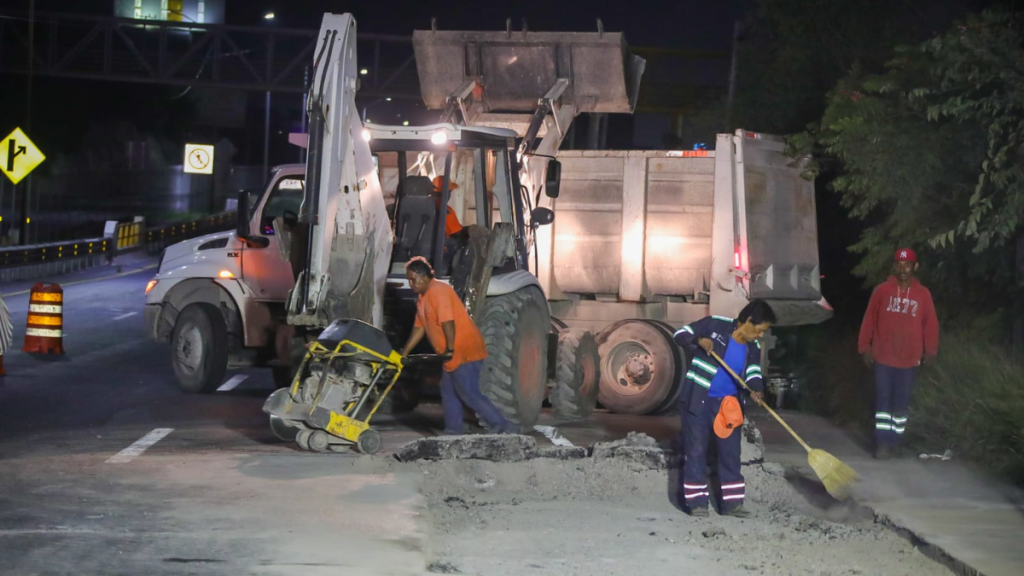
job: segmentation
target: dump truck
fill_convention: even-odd
[[[592,358],[557,350],[546,297],[531,265],[538,231],[552,222],[552,213],[537,198],[559,195],[559,162],[551,161],[541,128],[582,112],[632,112],[640,73],[628,67],[643,62],[629,54],[622,35],[602,32],[508,36],[505,32],[474,32],[457,39],[433,30],[415,37],[418,65],[437,65],[433,73],[458,85],[445,99],[451,106],[494,113],[529,102],[531,127],[521,136],[510,128],[447,122],[429,126],[363,126],[354,103],[359,78],[355,47],[355,20],[349,15],[326,14],[319,34],[309,99],[308,158],[301,175],[296,167],[278,167],[265,191],[251,206],[248,195],[239,195],[237,230],[191,240],[168,248],[147,291],[146,318],[152,338],[171,343],[173,368],[184,390],[207,393],[218,387],[228,365],[269,365],[301,387],[310,374],[288,374],[298,350],[337,319],[357,320],[386,332],[396,347],[408,335],[416,300],[405,280],[404,263],[418,255],[430,260],[440,280],[452,284],[484,334],[489,354],[482,371],[480,387],[512,422],[527,430],[535,423],[546,396],[564,413],[585,416],[596,401],[596,389],[581,389],[580,369]],[[452,203],[453,180],[464,203],[460,217],[468,232],[457,239],[444,237],[444,208]],[[334,390],[351,389],[351,374],[320,370],[318,384]],[[378,167],[392,161],[397,169],[391,206]],[[575,390],[547,392],[553,374]],[[426,56],[452,54],[454,48],[476,64]],[[303,423],[273,421],[275,433]],[[574,332],[580,340],[594,342],[592,333]],[[442,177],[438,198],[431,179]]]
[[[590,51],[591,37],[581,35],[569,48],[559,43],[570,34],[508,31],[503,42],[480,32],[417,30],[413,38],[424,103],[450,121],[469,126],[510,129],[518,134],[519,177],[533,192],[526,200],[554,212],[553,224],[537,228],[529,264],[548,300],[557,352],[576,359],[572,374],[582,394],[598,388],[601,405],[617,413],[644,414],[673,409],[689,359],[671,338],[683,325],[710,314],[733,317],[753,298],[767,299],[778,315],[780,327],[821,322],[833,314],[820,291],[814,183],[801,177],[809,158],[788,158],[782,138],[744,130],[717,136],[714,150],[666,151],[563,151],[560,147],[574,119],[601,89],[606,92],[604,111],[631,113],[645,62],[627,52]],[[560,193],[539,194],[553,165],[560,176]],[[615,62],[608,76],[584,56],[596,54]],[[488,72],[503,55],[517,64],[497,76]],[[473,208],[463,197],[454,198],[455,212]],[[768,336],[764,350],[764,366],[774,339]],[[617,35],[603,31],[599,20],[597,38]],[[596,334],[597,355],[586,333]]]
[[[559,350],[580,360],[572,375],[582,379],[582,388],[599,390],[600,403],[613,412],[632,414],[657,413],[674,408],[688,357],[671,338],[680,327],[708,315],[733,317],[753,298],[766,299],[777,313],[780,327],[819,323],[831,317],[833,310],[821,293],[814,185],[801,176],[807,159],[788,157],[781,137],[738,129],[734,134],[718,134],[714,149],[677,151],[565,150],[557,152],[562,183],[557,198],[542,197],[540,204],[554,210],[554,223],[538,229],[531,265],[548,300],[554,338],[560,342]],[[395,160],[387,157],[378,165],[386,195],[393,197],[399,172]],[[457,188],[450,202],[458,217],[473,220],[476,203]],[[767,357],[776,340],[770,334],[763,340],[764,366],[771,367]],[[596,335],[595,342],[587,341],[586,331]]]
[[[689,359],[671,338],[680,327],[710,314],[733,318],[752,299],[766,299],[778,316],[778,327],[818,323],[832,316],[832,308],[821,294],[814,186],[802,176],[807,159],[787,157],[783,138],[739,129],[733,134],[717,134],[714,150],[664,151],[563,151],[558,154],[562,178],[560,196],[542,204],[554,209],[555,222],[538,233],[537,274],[548,300],[553,319],[568,327],[595,332],[599,349],[600,404],[615,412],[638,415],[674,408]],[[768,336],[762,349],[765,366],[774,338]]]

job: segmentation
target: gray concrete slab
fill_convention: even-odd
[[[935,548],[938,555],[945,554],[955,560],[952,564],[962,573],[989,576],[1018,576],[1024,572],[1024,547],[1019,544],[1024,532],[1024,492],[956,461],[922,460],[912,454],[886,461],[873,460],[870,451],[870,440],[855,432],[838,428],[821,418],[806,414],[784,413],[783,417],[812,447],[826,450],[853,467],[862,478],[853,495],[857,502],[873,509],[880,519],[909,532]],[[806,461],[806,453],[767,413],[758,411],[753,416],[764,437],[767,459],[799,467],[807,480],[803,483],[809,498],[820,500],[825,498],[817,487]]]

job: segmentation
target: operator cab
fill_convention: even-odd
[[[514,147],[516,133],[510,130],[466,127],[444,124],[422,127],[389,127],[366,123],[364,137],[368,139],[394,233],[392,259],[385,291],[385,307],[392,311],[385,320],[385,329],[393,342],[403,342],[412,328],[417,298],[408,285],[404,266],[412,257],[423,256],[435,270],[435,278],[452,286],[462,299],[466,298],[470,266],[485,248],[480,242],[482,228],[491,232],[498,226],[511,227],[518,242],[522,236],[524,198],[514,196],[513,191],[520,190],[517,170],[509,153]],[[525,259],[518,257],[526,251],[511,244],[502,264],[494,269],[495,274],[527,268]],[[418,351],[429,352],[429,347],[424,342]]]
[[[519,189],[517,172],[508,151],[514,147],[516,133],[510,130],[487,128],[473,128],[444,124],[422,127],[396,127],[365,124],[364,139],[368,137],[395,237],[388,284],[405,284],[404,264],[417,255],[426,258],[434,268],[439,279],[450,279],[470,239],[470,228],[476,226],[492,230],[496,224],[506,223],[518,230],[522,225],[523,198],[514,198],[513,191]],[[514,270],[526,266],[516,258],[517,251],[511,250],[502,269]]]

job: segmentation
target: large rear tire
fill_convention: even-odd
[[[621,414],[647,414],[657,411],[677,386],[681,370],[680,353],[670,334],[662,328],[642,320],[631,319],[618,322],[605,329],[598,337],[600,356],[600,389],[598,398],[601,404],[613,412]]]
[[[223,382],[228,362],[228,339],[226,323],[218,308],[208,303],[197,303],[187,306],[177,317],[172,334],[172,365],[181,389],[190,393],[208,393],[217,389]]]
[[[578,329],[564,329],[559,333],[555,374],[555,384],[549,395],[554,415],[558,419],[570,421],[579,421],[586,420],[596,407],[598,390],[600,386],[600,356],[595,337],[591,332]]]
[[[533,285],[508,294],[489,298],[484,303],[478,324],[487,345],[488,357],[484,362],[480,379],[480,391],[495,404],[508,420],[518,425],[521,431],[532,429],[539,416],[547,388],[547,337],[551,322],[546,300],[542,292]]]
[[[678,399],[682,389],[682,378],[689,364],[687,352],[675,342],[674,336],[676,331],[670,324],[657,320],[647,320],[647,322],[660,328],[672,341],[675,346],[676,377],[675,375],[673,386],[669,393],[659,407],[655,409],[654,413],[661,414],[670,413],[677,408]]]

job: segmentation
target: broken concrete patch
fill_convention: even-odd
[[[616,451],[621,448],[626,447],[635,447],[642,448],[657,449],[657,443],[655,439],[643,433],[629,432],[626,438],[609,442],[600,442],[593,445],[592,454],[594,458],[607,458],[614,457]]]
[[[591,452],[594,460],[613,458],[634,465],[655,470],[661,470],[667,468],[671,460],[663,449],[658,446],[655,439],[643,433],[630,432],[625,439],[609,442],[600,442],[593,445]]]
[[[533,458],[537,452],[536,441],[531,437],[520,435],[467,435],[463,436],[443,436],[423,438],[404,446],[396,455],[397,459],[404,462],[420,460],[474,459],[500,462],[517,462]]]
[[[549,458],[561,460],[572,460],[585,458],[587,455],[587,448],[575,446],[554,446],[540,449],[537,453],[537,457],[542,458]]]
[[[654,470],[662,470],[668,468],[668,459],[663,451],[657,448],[625,446],[617,448],[612,457],[618,460],[637,465]]]
[[[741,465],[746,465],[755,464],[763,462],[764,456],[764,446],[760,431],[748,420],[744,424],[742,431],[743,435],[743,439],[741,442],[741,455],[740,457]]]

